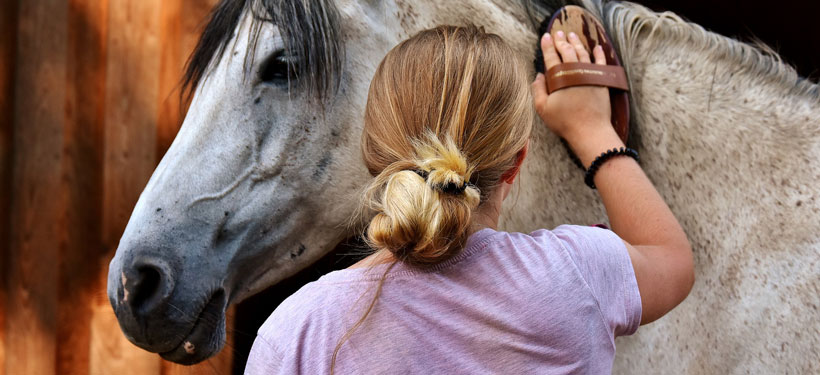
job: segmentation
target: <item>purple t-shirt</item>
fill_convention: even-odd
[[[487,228],[475,233],[469,238],[463,253],[430,269],[419,270],[400,263],[389,272],[377,303],[365,321],[341,347],[336,360],[335,374],[605,374],[611,372],[615,350],[614,336],[634,334],[640,323],[641,300],[630,258],[622,240],[610,230],[592,227],[563,225],[553,230],[538,230],[530,234],[502,232]],[[245,369],[246,374],[329,374],[332,354],[339,340],[362,315],[372,299],[379,279],[389,264],[381,264],[371,267],[333,271],[306,285],[283,302],[260,328]]]

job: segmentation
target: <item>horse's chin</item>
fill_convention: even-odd
[[[220,290],[216,292],[202,309],[199,314],[196,321],[187,334],[174,348],[166,352],[159,353],[163,359],[185,365],[192,365],[203,361],[217,354],[224,347],[226,334],[226,318],[225,311],[228,304],[225,293]],[[289,296],[305,284],[316,279],[318,275],[345,268],[359,260],[357,256],[350,256],[365,250],[365,245],[361,238],[355,236],[339,241],[333,249],[309,267],[261,291],[262,295],[273,292],[273,296],[265,295],[265,306],[272,300]],[[238,303],[253,296],[256,292],[243,297],[232,296],[231,304]],[[263,319],[269,315],[271,311],[257,308],[253,310],[263,314]]]
[[[179,364],[188,365],[196,364],[217,354],[224,347],[226,336],[226,320],[225,316],[226,304],[224,293],[216,293],[204,307],[189,332],[174,349],[166,352],[159,353],[162,358]]]

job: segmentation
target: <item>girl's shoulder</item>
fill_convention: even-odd
[[[279,304],[259,329],[259,335],[269,338],[274,338],[278,337],[282,339],[293,336],[295,332],[306,327],[324,323],[329,320],[331,321],[337,318],[336,313],[353,300],[357,299],[367,289],[368,285],[363,283],[342,283],[324,282],[317,280],[306,284]]]
[[[295,327],[299,327],[307,325],[311,319],[317,316],[321,311],[322,301],[333,297],[329,296],[322,296],[321,292],[321,288],[315,281],[306,284],[279,304],[259,329],[258,335],[264,338],[270,342],[275,342],[280,343],[287,338],[292,336],[291,330]]]
[[[497,232],[504,235],[494,237],[502,241],[495,241],[499,246],[507,244],[515,247],[520,250],[525,251],[529,250],[538,252],[551,251],[566,251],[573,253],[582,248],[586,248],[590,245],[608,245],[617,244],[620,240],[618,236],[611,231],[598,226],[591,226],[564,224],[551,229],[538,229],[529,233],[517,232]]]

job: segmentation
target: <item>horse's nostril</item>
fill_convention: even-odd
[[[137,269],[137,275],[138,279],[134,282],[131,304],[135,309],[138,309],[144,305],[158,290],[161,279],[160,273],[156,268],[148,266],[144,266]]]
[[[148,314],[170,296],[173,281],[162,267],[154,263],[140,262],[136,262],[131,269],[130,275],[132,280],[127,279],[123,280],[124,292],[123,301],[128,303],[132,310],[139,315]]]

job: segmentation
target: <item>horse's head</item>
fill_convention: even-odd
[[[519,31],[518,49],[529,50],[531,36],[512,15],[499,13],[495,7],[473,5],[469,12],[455,11],[452,4],[422,3],[428,9],[420,10],[403,3],[317,0],[223,0],[214,12],[189,65],[188,78],[195,89],[192,103],[179,133],[149,181],[134,210],[109,269],[108,295],[124,333],[134,344],[178,363],[196,363],[218,352],[224,344],[226,307],[305,268],[349,235],[344,225],[356,208],[358,191],[370,178],[358,154],[362,115],[369,82],[380,60],[392,46],[415,31],[440,23],[464,23],[475,17],[494,31],[507,26]],[[451,19],[434,7],[449,7]]]
[[[367,182],[368,174],[360,161],[357,135],[369,77],[386,50],[395,43],[395,34],[366,33],[363,22],[341,22],[346,18],[366,18],[354,8],[340,10],[330,1],[223,1],[215,12],[190,63],[189,76],[196,88],[191,106],[179,133],[149,181],[134,210],[109,269],[108,294],[124,333],[137,345],[177,362],[192,363],[208,357],[221,349],[224,339],[225,307],[300,270],[334,247],[346,234],[343,225],[355,208],[357,187]],[[342,42],[359,45],[343,59]],[[351,73],[342,75],[342,62]]]

